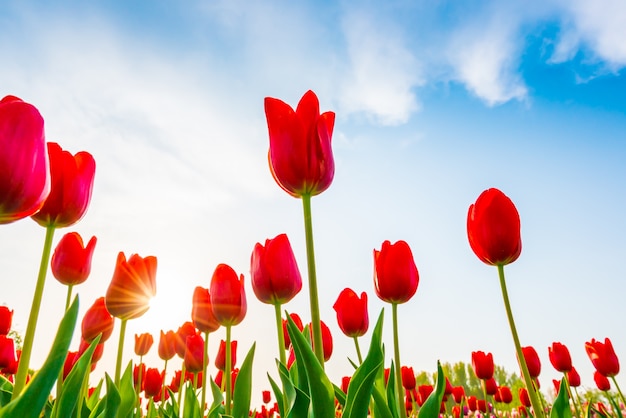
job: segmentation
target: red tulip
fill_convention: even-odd
[[[376,295],[382,300],[389,303],[403,303],[408,301],[415,293],[417,289],[419,281],[419,276],[410,247],[405,241],[399,241],[392,245],[389,241],[384,241],[380,251],[374,250],[375,275],[374,279]]]
[[[216,268],[211,279],[210,288],[211,302],[214,315],[219,324],[226,326],[230,326],[239,324],[245,316],[247,309],[247,305],[244,286],[244,278],[242,274],[238,279],[236,272],[229,266],[225,264],[219,264]]]
[[[91,363],[93,364],[97,363],[101,359],[103,355],[104,347],[104,343],[101,342],[96,345],[93,354],[92,352]],[[88,349],[91,343],[83,339],[81,339],[78,352],[79,357]]]
[[[175,371],[175,373],[169,385],[168,386],[172,391],[172,392],[176,393],[179,391],[182,378],[182,370],[177,370],[179,371]]]
[[[351,381],[351,376],[343,376],[342,379],[341,388],[344,393],[347,394],[350,381]]]
[[[0,306],[0,335],[6,335],[10,332],[12,325],[12,319],[14,311],[5,306]]]
[[[478,378],[483,380],[487,380],[492,378],[494,373],[494,366],[493,357],[492,353],[485,353],[481,351],[472,352],[472,366],[475,373]]]
[[[428,384],[426,385],[421,385],[417,387],[418,395],[416,401],[419,406],[422,406],[426,400],[434,390],[434,386]]]
[[[487,405],[486,400],[482,399],[478,399],[476,405],[477,403],[477,409],[483,413],[486,413],[487,411]]]
[[[112,280],[107,290],[106,297],[106,307],[112,315],[123,320],[133,319],[142,316],[149,308],[150,299],[156,295],[156,280],[157,258],[153,256],[148,256],[143,258],[136,254],[132,254],[128,261],[122,251],[118,255],[115,269]]]
[[[572,362],[570,354],[568,348],[564,345],[559,342],[555,342],[548,348],[549,354],[549,358],[552,365],[557,371],[562,372],[569,372],[572,368]]]
[[[508,386],[501,386],[499,387],[498,388],[498,392],[500,399],[500,401],[506,404],[507,404],[511,403],[513,398],[511,390]]]
[[[559,395],[558,394],[560,389],[560,385],[561,381],[560,380],[552,379],[553,385],[555,390],[555,394]]]
[[[416,379],[415,374],[412,367],[402,366],[401,368],[402,384],[405,390],[409,391],[415,389],[416,385]]]
[[[532,406],[527,389],[523,387],[519,389],[518,394],[520,401],[521,404],[527,408],[529,408]]]
[[[35,107],[14,96],[6,96],[0,102],[0,169],[0,224],[6,224],[32,215],[42,207],[50,191],[50,181],[49,159],[45,139],[43,118]]]
[[[535,349],[531,345],[526,347],[522,347],[522,350],[525,361],[526,362],[529,374],[535,380],[540,374],[541,369],[541,365],[540,360],[538,354]]]
[[[337,314],[337,319],[339,326],[344,334],[349,337],[358,337],[364,335],[367,331],[369,323],[367,307],[367,294],[363,291],[360,298],[352,289],[346,288],[340,293],[338,298],[333,307]]]
[[[477,410],[477,399],[474,395],[468,397],[467,401],[469,409],[473,412]]]
[[[470,246],[479,259],[488,265],[505,265],[513,262],[519,257],[521,250],[520,218],[517,209],[511,200],[498,189],[493,188],[485,191],[479,196],[475,203],[470,206],[467,221],[467,230]]]
[[[72,232],[64,235],[57,245],[51,259],[51,269],[54,276],[59,282],[65,285],[75,285],[83,283],[89,276],[91,269],[91,262],[97,239],[94,235],[84,248],[82,237],[77,232]]]
[[[63,368],[63,379],[66,379],[75,364],[78,360],[79,359],[79,355],[77,351],[71,351],[67,353],[64,363]]]
[[[302,281],[295,257],[287,235],[281,234],[273,239],[267,239],[264,246],[259,243],[255,245],[251,258],[251,280],[254,293],[261,302],[273,305],[287,303],[301,291]]]
[[[48,151],[50,161],[51,189],[42,208],[31,217],[43,227],[54,226],[58,228],[70,226],[82,219],[90,203],[95,172],[95,161],[90,153],[83,151],[79,152],[75,155],[63,150],[57,143],[49,142]]]
[[[180,328],[176,331],[175,350],[178,356],[183,360],[185,356],[186,346],[186,341],[189,336],[198,335],[197,331],[191,322],[184,322]]]
[[[147,354],[152,346],[154,342],[153,336],[149,333],[144,333],[139,335],[135,333],[135,344],[134,351],[135,349],[135,354],[139,356],[143,356]]]
[[[598,372],[607,377],[613,377],[619,373],[619,361],[616,355],[611,342],[609,338],[605,338],[605,344],[602,343],[593,339],[589,342],[586,342],[585,347],[587,353],[591,361]]]
[[[331,332],[327,325],[321,320],[321,326],[323,347],[324,361],[328,361],[332,355],[333,349],[333,341]],[[311,334],[310,333],[312,341],[313,339],[312,326],[309,322],[309,327]]]
[[[114,327],[114,319],[106,308],[105,298],[100,296],[86,312],[83,318],[81,326],[82,338],[88,342],[93,341],[98,335],[102,334],[100,341],[100,343],[104,343],[112,334]]]
[[[461,403],[465,395],[465,391],[463,386],[454,386],[452,390],[452,395],[456,403]]]
[[[164,374],[155,368],[149,368],[146,370],[145,379],[144,390],[145,396],[149,398],[154,397],[160,394],[163,383],[164,378]]]
[[[177,337],[174,331],[170,330],[165,333],[161,330],[158,348],[158,354],[161,359],[166,361],[171,359],[176,353],[176,339]]]
[[[140,363],[140,364],[134,366],[133,371],[133,375],[134,387],[140,391],[143,391],[145,384],[146,367],[144,363]],[[137,387],[140,385],[141,383],[141,387]]]
[[[307,91],[301,99],[295,111],[287,104],[281,100],[269,97],[265,98],[265,110],[270,140],[269,159],[270,169],[275,180],[279,186],[292,196],[297,197],[304,195],[309,195],[313,196],[321,193],[329,187],[334,177],[334,162],[331,145],[335,116],[334,112],[326,112],[320,115],[318,97],[311,91]]]
[[[453,418],[460,418],[461,416],[461,409],[459,405],[454,405],[452,409],[452,414]]]
[[[596,370],[594,373],[594,380],[598,389],[602,391],[607,391],[611,388],[609,379],[604,375],[603,374]]]
[[[226,342],[221,339],[219,348],[215,360],[215,367],[220,370],[226,370]],[[230,369],[231,371],[236,363],[236,357],[237,341],[232,339],[231,344],[231,365]]]
[[[288,333],[287,326],[287,321],[288,320],[284,319],[282,321],[284,338],[285,344],[285,349],[288,349],[290,347],[291,343],[290,337]],[[294,322],[297,327],[300,331],[303,331],[304,327],[304,326],[300,317],[297,313],[291,313],[289,315]]]
[[[186,349],[184,357],[184,362],[186,370],[191,373],[196,373],[202,371],[204,367],[204,342],[203,338],[199,335],[192,335],[187,337],[186,344]]]
[[[210,295],[208,289],[199,286],[194,289],[193,297],[192,310],[191,316],[193,324],[200,332],[209,333],[216,331],[220,325],[215,318],[212,308]]]
[[[0,373],[4,374],[5,376],[8,375],[13,375],[17,373],[17,370],[21,354],[21,350],[15,350],[15,355],[13,359],[8,358],[11,360],[9,365],[5,367],[0,369]],[[27,380],[28,382],[28,377]]]
[[[579,374],[573,365],[571,369],[567,372],[567,376],[568,382],[571,387],[576,387],[580,386],[581,382],[581,379]]]
[[[10,338],[5,335],[0,335],[0,369],[5,368],[10,366],[16,362],[16,354],[14,344],[14,339]]]
[[[262,393],[263,403],[268,404],[271,400],[271,394],[269,390],[263,390]]]
[[[492,396],[496,394],[498,389],[498,387],[497,382],[496,382],[494,377],[491,378],[486,380],[485,381],[485,390],[487,394]]]

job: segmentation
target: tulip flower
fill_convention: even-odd
[[[184,359],[186,348],[186,341],[189,336],[198,335],[198,332],[191,322],[184,322],[178,329],[176,333],[175,346],[175,350],[178,356],[182,359]]]
[[[518,394],[519,398],[521,404],[527,408],[529,408],[532,406],[527,389],[522,387],[523,388],[519,388]]]
[[[485,191],[479,196],[475,203],[470,206],[467,221],[467,232],[470,245],[477,257],[486,264],[495,265],[506,265],[516,260],[521,252],[520,220],[518,212],[511,200],[498,189],[493,188]]]
[[[324,361],[328,361],[332,355],[333,349],[333,341],[331,332],[327,325],[321,320],[322,340],[323,344],[323,355]],[[311,334],[311,338],[314,339],[314,336],[312,332],[312,325],[310,322],[309,327]]]
[[[13,338],[10,338],[5,335],[0,335],[0,369],[5,368],[10,366],[16,362],[16,354],[15,349],[14,342]]]
[[[575,368],[576,367],[572,367],[567,373],[567,378],[568,382],[571,387],[576,387],[580,386],[581,382],[581,379],[579,374]]]
[[[605,342],[603,343],[594,339],[589,342],[586,342],[585,347],[587,353],[593,365],[598,372],[606,377],[613,377],[618,374],[620,369],[618,357],[616,355],[611,342],[610,338],[605,338]]]
[[[153,336],[149,333],[143,333],[141,334],[135,334],[135,346],[134,348],[135,354],[141,357],[147,354],[152,346],[154,342]]]
[[[493,396],[497,393],[498,387],[496,380],[493,377],[484,381],[485,393],[488,395]]]
[[[221,340],[218,352],[215,359],[215,366],[218,370],[222,370],[222,371],[226,370],[226,342],[223,340]],[[236,363],[236,359],[237,341],[233,340],[231,343],[231,361],[230,365],[231,371]]]
[[[492,378],[494,373],[494,366],[493,357],[492,353],[485,353],[482,351],[478,351],[476,352],[472,352],[472,367],[477,377],[482,380],[487,380]]]
[[[134,366],[133,371],[133,380],[135,388],[137,393],[143,391],[145,382],[146,367],[144,363],[139,364]]]
[[[187,371],[193,373],[197,373],[203,370],[204,352],[204,342],[203,338],[199,335],[192,335],[186,338],[186,349],[184,357],[184,361],[185,367]]]
[[[290,337],[287,330],[287,319],[283,319],[282,322],[283,333],[284,343],[284,349],[286,350],[290,348],[291,342]],[[304,326],[300,317],[297,313],[290,313],[289,315],[294,322],[297,327],[300,331],[303,331]]]
[[[564,345],[559,342],[555,342],[548,348],[549,354],[549,359],[552,365],[556,370],[560,372],[565,373],[569,372],[572,368],[572,362],[570,354],[568,348]]]
[[[527,365],[530,376],[535,379],[540,375],[541,369],[541,365],[540,360],[538,354],[532,346],[522,347],[523,355]]]
[[[402,366],[401,368],[402,384],[403,388],[408,391],[415,389],[416,385],[416,379],[415,374],[412,367]]]
[[[453,398],[456,403],[461,403],[463,399],[465,396],[465,390],[463,386],[454,386],[452,390],[452,394]]]
[[[434,386],[427,384],[425,385],[419,385],[417,388],[418,395],[416,400],[419,406],[422,406],[426,400],[434,390]]]
[[[265,98],[265,110],[270,140],[269,161],[271,172],[275,180],[281,188],[294,197],[300,197],[304,194],[314,196],[326,190],[332,182],[334,175],[334,161],[331,146],[335,117],[334,112],[326,112],[320,115],[318,98],[313,91],[307,91],[301,99],[295,111],[287,104],[281,100],[269,97]]]
[[[63,380],[65,380],[71,371],[73,367],[80,357],[77,351],[71,351],[67,353],[64,363],[62,373],[63,371]]]
[[[176,334],[174,331],[170,330],[165,333],[161,329],[160,333],[160,337],[158,347],[158,354],[161,359],[167,361],[171,359],[176,353]]]
[[[145,396],[149,398],[153,398],[160,394],[163,384],[164,374],[156,368],[148,368],[146,371],[144,387],[144,392]]]
[[[191,315],[193,324],[201,333],[211,333],[217,330],[220,325],[217,321],[213,313],[209,291],[208,289],[198,286],[194,289],[192,305],[192,311]]]
[[[417,268],[414,261],[411,249],[405,241],[399,241],[392,245],[389,241],[384,241],[380,251],[374,249],[375,275],[375,288],[377,296],[383,301],[394,304],[399,304],[404,303],[413,297],[417,289],[419,281],[419,276]]]
[[[42,207],[50,191],[50,179],[49,160],[44,131],[44,121],[38,110],[32,105],[14,96],[6,96],[0,102],[0,171],[0,224],[6,224],[32,215]]]
[[[594,381],[598,389],[602,391],[606,391],[610,390],[611,387],[609,379],[604,375],[598,371],[596,370],[594,373]]]
[[[114,383],[119,384],[125,329],[127,320],[137,318],[143,315],[149,308],[150,299],[156,295],[156,280],[157,258],[153,256],[142,257],[134,253],[127,261],[124,252],[119,252],[113,276],[106,293],[105,300],[106,308],[113,316],[121,319],[120,338]]]
[[[214,271],[211,281],[210,288],[211,302],[214,315],[219,324],[226,326],[231,326],[239,324],[245,316],[247,310],[247,306],[244,285],[244,278],[242,274],[239,278],[235,271],[229,266],[225,264],[219,264]]]
[[[0,306],[0,335],[6,335],[10,332],[12,325],[12,320],[14,311],[5,306]]]
[[[343,376],[342,379],[341,384],[341,388],[344,393],[347,394],[349,386],[349,384],[351,380],[351,376]]]
[[[91,359],[91,363],[94,364],[98,362],[102,358],[104,351],[104,342],[99,342],[95,347],[94,351],[93,351]],[[90,346],[91,342],[81,339],[78,352],[79,358]]]
[[[100,343],[104,343],[112,334],[114,326],[114,319],[107,309],[104,297],[99,297],[86,312],[84,316],[81,324],[82,338],[88,342],[92,342],[97,336],[101,334]]]
[[[51,190],[42,208],[31,217],[43,227],[54,226],[58,228],[72,225],[80,220],[85,214],[91,199],[95,170],[95,161],[90,153],[83,151],[79,152],[75,155],[63,150],[57,143],[50,142],[47,147],[50,160]]]
[[[367,331],[369,323],[367,307],[367,294],[362,291],[360,298],[352,289],[346,288],[340,294],[333,307],[337,314],[338,325],[344,334],[349,337],[358,337],[364,335]]]
[[[65,285],[74,285],[83,283],[89,276],[91,269],[91,260],[97,239],[94,235],[90,240],[85,248],[82,238],[77,232],[72,232],[64,235],[57,245],[51,259],[51,269],[54,277],[61,283]]]

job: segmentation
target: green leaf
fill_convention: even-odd
[[[100,418],[118,418],[118,412],[121,401],[120,394],[111,378],[108,374],[105,374],[106,384],[106,390],[107,394],[103,399],[104,403],[100,403],[103,405],[102,412],[97,416]]]
[[[437,363],[437,377],[435,389],[426,400],[419,411],[418,418],[438,418],[440,413],[440,409],[446,386],[444,373],[439,360]]]
[[[242,364],[236,379],[233,396],[233,406],[232,415],[236,418],[248,418],[250,409],[252,382],[252,367],[256,343],[254,343],[245,358]]]
[[[102,378],[94,389],[91,395],[89,396],[88,397],[86,401],[86,406],[90,409],[88,410],[93,410],[100,400],[100,394],[104,380]]]
[[[343,417],[350,418],[355,418],[366,417],[374,384],[380,369],[383,365],[382,336],[382,328],[384,315],[384,311],[381,311],[374,330],[370,344],[368,354],[361,365],[356,370],[350,381]]]
[[[572,416],[569,401],[569,397],[567,393],[567,383],[565,379],[566,378],[562,378],[560,385],[558,394],[553,404],[550,414],[550,418],[572,418]]]
[[[183,413],[183,418],[197,418],[200,414],[200,409],[198,400],[193,385],[189,381],[185,386],[185,399]],[[183,388],[178,389],[183,391]]]
[[[208,418],[219,418],[224,412],[224,405],[222,404],[224,400],[220,387],[215,384],[213,378],[210,378],[210,382],[213,398],[213,402],[209,410]]]
[[[100,334],[92,342],[86,351],[80,357],[74,365],[63,384],[59,398],[55,403],[52,413],[52,417],[71,417],[77,405],[83,395],[83,386],[90,373],[92,355],[96,347],[100,340]]]
[[[65,359],[72,337],[77,318],[78,310],[78,295],[65,314],[60,324],[50,352],[46,360],[41,368],[26,386],[24,391],[17,398],[10,402],[0,410],[0,418],[20,417],[21,418],[38,418],[45,404],[57,378],[63,366]]]
[[[13,388],[13,384],[3,376],[0,374],[0,407],[4,406],[10,402],[12,395]]]
[[[374,401],[375,417],[378,418],[394,418],[388,404],[383,391],[375,384],[373,389],[372,396]],[[397,416],[394,417],[397,418]]]
[[[398,418],[399,416],[398,403],[397,399],[398,399],[395,386],[395,368],[393,360],[391,362],[388,380],[386,390],[386,399],[388,407],[394,418]]]
[[[119,394],[121,398],[117,418],[126,418],[132,415],[133,410],[137,402],[137,397],[134,386],[133,375],[133,368],[132,361],[130,361],[123,374],[120,380]]]
[[[309,395],[294,385],[290,379],[291,373],[282,363],[278,362],[279,374],[287,397],[287,401],[285,407],[285,415],[280,415],[289,418],[307,417],[308,413],[310,399]],[[306,373],[302,376],[306,377]]]
[[[336,400],[338,401],[342,408],[342,409],[345,408],[346,399],[346,395],[341,388],[334,384],[333,383],[334,392]]]
[[[279,410],[279,414],[281,417],[286,415],[284,412],[284,405],[283,394],[279,386],[278,385],[272,378],[268,373],[267,375],[275,397]]]
[[[310,407],[312,408],[311,412],[314,417],[335,417],[334,404],[334,390],[332,384],[328,378],[310,346],[293,321],[290,316],[287,315],[288,322],[287,326],[296,357],[302,365],[305,371],[309,389],[309,393],[311,401]]]

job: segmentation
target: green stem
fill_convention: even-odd
[[[186,370],[185,364],[183,359],[181,370],[181,376],[179,381],[178,402],[179,408],[181,408],[182,404],[181,406],[182,393],[185,380]]]
[[[70,305],[73,287],[73,285],[71,284],[69,285],[68,286],[66,300],[65,311],[67,311],[68,310]]]
[[[116,364],[115,376],[114,380],[115,386],[119,389],[122,362],[124,341],[127,321],[127,319],[121,319],[120,335],[118,345],[118,350]]]
[[[27,326],[22,348],[22,352],[18,366],[12,395],[12,399],[16,399],[24,388],[28,373],[30,360],[36,327],[41,304],[44,287],[50,256],[55,228],[52,224],[46,227],[46,232],[39,271]]]
[[[278,338],[278,342],[279,358],[281,363],[286,366],[285,342],[283,330],[281,311],[281,304],[279,303],[274,304],[275,310],[275,316]]]
[[[165,380],[166,372],[167,368],[168,360],[165,360],[164,364],[163,373],[163,379],[161,391],[160,401],[160,405],[164,405],[165,399],[165,387],[166,389]]]
[[[360,365],[364,361],[362,360],[362,356],[360,348],[358,341],[358,337],[353,337],[353,339],[355,344],[357,355],[357,357]]]
[[[202,381],[201,408],[202,416],[204,416],[205,405],[206,401],[206,387],[207,379],[208,357],[208,348],[209,332],[205,332],[204,356],[203,357],[203,368]]]
[[[230,415],[231,411],[231,383],[232,385],[231,376],[231,354],[231,327],[229,324],[226,328],[226,349],[225,370],[223,378],[226,380],[225,385],[226,396],[225,411],[225,415]]]
[[[402,384],[401,367],[399,345],[398,320],[397,319],[397,303],[392,303],[392,318],[393,328],[394,350],[394,360],[396,365],[395,369],[396,381],[396,385],[398,400],[398,409],[400,418],[406,418],[406,409],[404,403],[403,386]]]
[[[136,410],[136,414],[135,414],[137,418],[141,418],[141,397],[142,379],[143,375],[142,371],[142,367],[143,361],[142,363],[143,356],[140,356],[140,360],[138,366],[138,376],[135,388],[136,393],[137,397]]]
[[[622,392],[614,376],[611,377],[611,378],[617,390],[623,404],[626,404],[626,401]]]
[[[536,418],[544,418],[544,412],[542,408],[542,404],[536,392],[534,384],[530,375],[528,369],[518,336],[511,309],[504,274],[504,265],[497,265],[502,294],[506,312],[517,355],[522,371],[525,383],[534,412]]]
[[[566,372],[563,372],[564,378],[563,380],[566,385],[567,392],[574,405],[577,417],[581,417],[582,416],[580,412],[579,407],[577,403],[575,398],[573,396],[570,385],[569,384],[569,380]]]
[[[308,193],[302,196],[304,218],[306,245],[308,272],[309,292],[313,340],[313,350],[323,370],[324,368],[324,359],[322,335],[316,274],[313,236],[311,206],[311,197]]]

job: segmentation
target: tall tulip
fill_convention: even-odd
[[[406,366],[402,366],[401,368],[402,384],[403,388],[408,391],[415,389],[416,385],[416,379],[413,367]]]
[[[217,321],[226,328],[226,376],[231,375],[231,351],[230,347],[231,337],[231,327],[240,323],[243,319],[247,311],[247,305],[244,284],[244,278],[242,274],[239,278],[236,272],[229,266],[225,264],[219,264],[216,268],[211,279],[210,288],[211,301],[213,312]],[[226,391],[225,412],[228,416],[231,410],[231,383],[230,379],[226,379]]]
[[[203,338],[199,335],[192,335],[187,337],[186,344],[186,349],[184,357],[184,361],[185,367],[187,371],[196,374],[203,370],[204,346],[204,342]],[[195,382],[195,386],[197,386],[197,382]]]
[[[494,373],[494,364],[493,357],[492,353],[486,353],[482,351],[471,352],[472,361],[472,365],[474,372],[479,379],[483,380],[487,380],[492,378]]]
[[[223,340],[221,340],[217,354],[215,358],[215,367],[219,370],[225,371],[226,367],[226,342]],[[231,343],[231,359],[230,363],[231,371],[236,363],[237,340],[233,340]]]
[[[296,110],[281,100],[267,97],[264,102],[270,143],[268,159],[271,173],[278,185],[290,195],[302,198],[307,256],[309,295],[313,333],[315,337],[313,349],[320,364],[324,367],[323,350],[321,343],[321,326],[314,251],[311,204],[311,197],[320,194],[331,185],[334,175],[334,161],[331,145],[332,133],[334,128],[335,112],[327,112],[320,114],[318,97],[311,91],[307,91],[300,100]]]
[[[360,298],[351,288],[347,288],[341,291],[333,307],[336,312],[338,325],[344,334],[349,337],[353,338],[355,345],[359,362],[362,363],[362,357],[358,341],[358,337],[364,335],[367,331],[369,324],[369,320],[367,306],[367,294],[363,291]]]
[[[396,388],[402,388],[401,376],[398,327],[397,306],[410,300],[416,292],[419,281],[419,276],[410,247],[404,240],[392,244],[387,240],[382,243],[381,250],[374,250],[374,281],[376,294],[382,300],[392,304],[392,317],[394,341],[394,359],[396,366],[395,370]],[[406,417],[402,392],[398,389],[398,408],[401,418]]]
[[[153,256],[142,257],[134,253],[127,261],[124,253],[120,252],[117,257],[116,264],[112,279],[106,292],[105,301],[107,309],[113,316],[121,319],[120,337],[114,382],[119,385],[125,329],[127,321],[142,316],[149,308],[150,299],[156,295],[156,280],[157,258]]]
[[[52,255],[51,262],[51,269],[54,277],[61,283],[68,286],[66,304],[65,308],[68,309],[71,300],[72,290],[73,286],[85,282],[91,271],[91,262],[97,239],[94,235],[84,247],[82,236],[76,232],[71,232],[64,235],[57,245]]]
[[[95,161],[89,152],[81,151],[75,155],[63,150],[57,143],[47,143],[50,166],[51,189],[42,207],[30,217],[42,226],[46,228],[46,232],[38,276],[23,344],[22,358],[18,367],[12,398],[15,399],[20,393],[26,381],[36,326],[39,313],[54,234],[56,228],[67,227],[79,221],[84,215],[90,202],[95,171]]]
[[[322,337],[323,355],[324,361],[328,361],[331,358],[333,350],[333,341],[332,334],[330,330],[326,324],[322,320],[321,322]],[[311,338],[313,339],[315,338],[312,332],[312,324],[309,324],[309,328],[311,333]]]
[[[556,370],[560,372],[565,373],[569,372],[572,368],[572,361],[570,353],[566,346],[559,342],[554,342],[548,349],[549,355],[549,359],[552,365]]]
[[[14,96],[5,96],[0,102],[0,171],[0,224],[6,224],[32,215],[42,207],[50,191],[50,183],[49,160],[44,131],[44,120],[36,107]]]
[[[529,373],[532,378],[535,379],[540,375],[541,369],[541,365],[539,357],[537,351],[531,346],[522,347],[523,356],[526,362]]]
[[[114,326],[114,318],[106,308],[105,299],[104,297],[99,297],[94,302],[90,308],[86,311],[81,324],[82,338],[88,342],[92,342],[97,336],[101,334],[100,343],[104,343],[112,334]]]
[[[594,376],[594,381],[598,389],[602,391],[609,391],[611,387],[609,379],[607,377],[596,370],[594,373],[593,378]]]
[[[14,343],[14,339],[6,336],[7,335],[0,335],[0,369],[8,367],[16,361],[16,355]]]
[[[152,398],[158,395],[161,391],[163,384],[164,377],[164,373],[160,372],[157,368],[147,368],[145,376],[144,393],[147,398]]]
[[[12,319],[14,311],[5,306],[0,306],[0,335],[6,335],[10,332],[12,325]]]
[[[160,335],[158,346],[158,354],[161,359],[165,362],[163,369],[163,376],[167,375],[166,374],[168,361],[176,355],[176,341],[177,337],[175,331],[170,330],[165,333],[161,330]],[[165,399],[165,385],[163,385],[161,389],[160,399],[163,400]]]
[[[522,246],[521,241],[521,223],[518,211],[512,201],[502,192],[494,187],[481,193],[474,204],[470,205],[467,218],[467,233],[470,246],[473,251],[480,260],[489,265],[493,265],[497,267],[503,299],[511,333],[525,384],[537,418],[544,418],[541,401],[534,386],[533,380],[528,371],[528,367],[525,360],[512,313],[504,273],[504,265],[514,262],[520,255]]]
[[[302,287],[302,281],[299,269],[290,243],[286,234],[281,234],[272,239],[267,239],[264,245],[257,243],[254,247],[251,257],[251,281],[253,290],[257,298],[262,302],[274,306],[278,342],[279,358],[282,364],[286,363],[282,330],[282,304],[287,303],[299,293]]]
[[[596,370],[600,374],[612,380],[620,396],[622,403],[626,404],[626,400],[615,378],[620,369],[619,360],[615,352],[611,340],[606,337],[604,343],[601,342],[594,339],[585,343],[585,348],[588,356]]]
[[[154,339],[151,333],[143,333],[141,334],[135,334],[135,344],[134,348],[135,354],[141,357],[147,354],[154,343]]]

